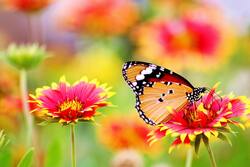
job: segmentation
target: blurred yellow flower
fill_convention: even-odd
[[[138,9],[135,3],[131,0],[94,0],[90,1],[86,0],[75,0],[74,4],[70,1],[63,1],[56,12],[57,17],[59,20],[59,24],[65,29],[85,33],[91,35],[96,36],[118,35],[126,33],[129,28],[134,25],[138,17]]]
[[[202,8],[196,8],[192,10],[183,12],[183,14],[176,18],[157,18],[142,24],[135,30],[132,36],[137,46],[137,59],[158,63],[164,66],[177,70],[187,67],[198,70],[215,68],[219,67],[226,62],[232,50],[233,42],[232,43],[233,35],[229,27],[225,22],[225,20],[219,13],[213,14],[210,8],[206,7]]]
[[[120,59],[116,52],[108,48],[105,48],[100,46],[96,46],[89,49],[83,52],[78,53],[71,63],[69,63],[65,69],[65,75],[69,76],[73,79],[75,79],[85,75],[91,76],[94,78],[98,78],[100,81],[111,84],[115,86],[120,83],[121,79],[121,68],[123,63]],[[77,67],[79,68],[74,68]]]

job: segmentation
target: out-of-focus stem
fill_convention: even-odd
[[[210,159],[211,163],[211,166],[213,167],[217,167],[214,155],[210,146],[210,145],[208,140],[207,144],[205,144],[206,147],[209,154]]]
[[[187,152],[186,161],[185,167],[191,167],[192,163],[193,155],[193,151],[191,147]]]
[[[72,167],[76,167],[76,163],[75,148],[75,125],[73,124],[70,125],[71,133],[71,153]]]
[[[21,96],[22,100],[23,112],[25,117],[26,123],[27,132],[26,141],[27,142],[26,144],[28,147],[32,145],[32,141],[33,125],[33,118],[31,114],[29,112],[28,98],[27,81],[27,75],[26,70],[21,70],[20,73],[20,82]]]

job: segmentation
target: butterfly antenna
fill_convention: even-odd
[[[222,98],[218,93],[214,92],[214,94],[217,98],[218,96],[218,100],[219,98],[221,102],[222,100]],[[206,88],[206,92],[210,92],[212,89],[208,87],[204,87]],[[214,98],[212,100],[214,103]],[[218,103],[220,102],[216,102]],[[220,104],[218,104],[218,105],[219,105]]]
[[[222,102],[222,98],[218,93],[214,92],[214,93],[217,97],[221,99]],[[207,87],[205,87],[208,92],[211,91],[211,88]]]

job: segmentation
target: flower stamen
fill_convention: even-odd
[[[78,112],[82,110],[83,106],[83,104],[76,100],[72,100],[70,101],[66,101],[62,103],[59,107],[60,111],[62,111],[69,110],[69,109],[74,111],[78,111]]]

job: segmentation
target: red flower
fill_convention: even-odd
[[[20,126],[19,127],[20,123],[19,116],[20,118],[20,112],[22,112],[22,105],[21,100],[19,97],[11,95],[7,96],[5,96],[0,98],[0,129],[5,129],[16,132]]]
[[[224,22],[218,22],[219,16],[210,15],[210,11],[206,10],[202,11],[195,9],[193,10],[198,12],[188,12],[176,18],[158,18],[144,23],[137,28],[132,36],[137,46],[137,54],[140,59],[157,63],[158,62],[173,69],[178,69],[188,67],[192,64],[191,68],[202,69],[211,69],[211,67],[215,67],[220,65],[225,62],[225,58],[230,56],[232,41],[232,34],[230,30]],[[226,19],[220,17],[222,21]]]
[[[106,119],[103,120],[100,127],[98,132],[99,136],[101,142],[111,149],[115,150],[132,149],[136,149],[137,151],[146,152],[150,152],[155,151],[160,152],[160,148],[158,147],[149,147],[147,142],[148,138],[148,133],[150,132],[150,128],[134,116],[126,116],[126,120],[125,117],[121,115],[117,115],[115,116],[111,116]]]
[[[212,25],[202,21],[197,21],[189,19],[184,19],[179,22],[169,22],[161,23],[158,25],[156,23],[156,28],[158,27],[159,29],[158,34],[159,42],[162,44],[165,51],[173,54],[174,57],[176,54],[180,54],[184,52],[197,52],[202,54],[205,56],[211,56],[215,53],[219,43],[221,39],[220,38],[220,34],[217,28]]]
[[[73,3],[70,1],[66,1],[61,5],[57,11],[58,19],[59,17],[59,22],[62,26],[62,27],[66,29],[85,33],[96,36],[97,35],[119,35],[125,33],[134,24],[137,19],[138,15],[138,10],[135,4],[132,0],[94,0],[90,1],[86,0],[77,0]]]
[[[249,109],[249,101],[245,97],[241,97],[231,98],[226,96],[221,98],[215,93],[215,87],[209,93],[202,97],[202,99],[195,104],[197,105],[192,105],[188,106],[177,112],[173,112],[172,117],[169,121],[159,125],[157,129],[150,134],[151,138],[150,139],[151,143],[156,141],[170,134],[176,137],[170,148],[170,152],[174,146],[176,146],[183,143],[197,146],[197,142],[200,142],[200,138],[208,138],[208,139],[212,136],[223,139],[227,137],[223,134],[230,131],[229,124],[234,124],[242,127],[242,124],[233,120],[233,118],[239,117],[245,114]]]
[[[19,10],[25,12],[33,12],[41,10],[48,6],[52,1],[53,0],[5,0],[6,5],[14,9]]]
[[[72,85],[66,82],[64,78],[57,84],[52,84],[52,87],[45,87],[40,89],[38,88],[36,92],[36,96],[31,95],[30,105],[32,106],[33,111],[37,116],[49,121],[58,121],[64,124],[74,123],[78,121],[82,121],[93,120],[93,117],[97,114],[96,110],[101,107],[107,106],[109,103],[105,100],[113,94],[108,92],[109,88],[104,85],[100,85],[95,81],[88,82],[86,78],[79,81]]]

